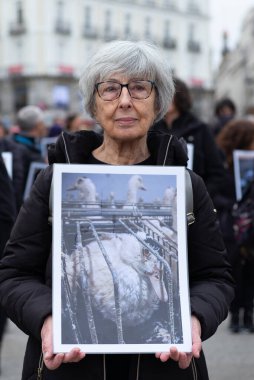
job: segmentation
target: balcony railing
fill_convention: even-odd
[[[194,3],[189,3],[191,4],[188,4],[187,8],[188,12],[195,14],[199,14],[201,13],[200,6],[199,8],[198,4]]]
[[[89,27],[85,26],[83,29],[83,37],[91,39],[96,39],[98,35],[98,33],[94,27]]]
[[[71,29],[70,24],[71,23],[60,20],[57,20],[55,24],[55,33],[59,34],[66,35],[66,36],[71,34]]]
[[[162,44],[165,49],[173,50],[176,49],[177,45],[176,39],[172,38],[166,38],[163,40],[163,44]]]
[[[10,24],[9,33],[14,36],[19,35],[26,33],[26,28],[25,23],[22,23],[14,22]]]
[[[189,40],[187,43],[187,48],[189,52],[194,53],[200,53],[201,49],[200,44],[199,42],[193,40]]]
[[[113,31],[105,31],[103,37],[103,39],[107,42],[117,39],[118,37],[117,33]]]

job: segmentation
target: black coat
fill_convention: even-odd
[[[11,230],[15,220],[16,214],[16,207],[15,202],[14,193],[11,181],[8,175],[3,160],[0,154],[0,257],[1,259],[4,249],[6,243],[9,238]],[[6,315],[1,306],[0,307],[0,346],[3,334],[6,320]]]
[[[14,142],[8,135],[8,137],[0,139],[0,152],[10,152],[12,155],[12,180],[15,194],[17,211],[19,210],[23,201],[23,197],[25,188],[26,180],[27,173],[25,171],[24,158],[27,154],[27,149],[20,144]]]
[[[49,210],[49,195],[52,173],[52,165],[38,175],[29,198],[24,204],[19,215],[4,256],[0,264],[0,300],[10,317],[29,337],[24,363],[22,380],[35,380],[41,351],[40,334],[43,322],[52,311],[52,265],[51,249],[52,229],[48,222]],[[191,308],[192,313],[197,316],[201,323],[203,340],[214,334],[219,324],[226,318],[229,305],[233,296],[232,280],[222,238],[219,231],[213,206],[203,182],[200,177],[191,172],[194,198],[194,211],[196,219],[195,223],[189,227],[188,238],[189,273]],[[91,151],[100,145],[102,137],[90,132],[81,131],[73,135],[63,133],[49,156],[50,162],[86,163]],[[178,364],[172,361],[162,363],[152,355],[140,355],[139,379],[146,380],[158,378],[165,380],[170,378],[175,379],[195,379],[193,373],[197,371],[198,379],[207,380],[207,372],[203,354],[199,360],[193,360],[191,366],[185,370],[179,369]],[[89,354],[80,363],[64,364],[54,372],[44,368],[44,379],[68,380],[72,378],[76,380],[86,379],[97,380],[103,379],[103,355],[93,355]],[[148,139],[148,146],[151,153],[158,165],[186,165],[186,155],[176,138],[166,139],[152,133]],[[128,355],[131,359],[130,368],[131,372],[130,379],[136,378],[138,355]],[[122,356],[106,355],[108,359],[114,361],[113,366],[119,366]]]
[[[189,112],[186,112],[173,121],[172,126],[169,128],[163,119],[153,126],[153,129],[157,129],[163,133],[170,133],[179,138],[183,137],[187,143],[193,144],[194,148],[193,167],[193,171],[203,178],[209,193],[213,199],[223,185],[225,175],[225,171],[223,166],[223,162],[211,131],[209,127]]]
[[[31,163],[34,162],[42,162],[44,161],[42,156],[40,144],[39,139],[20,134],[14,134],[12,137],[12,142],[14,142],[21,150],[22,148],[22,155],[21,159],[22,161],[23,177],[23,181],[22,186],[23,192],[23,196],[24,192]]]
[[[13,187],[2,158],[0,153],[0,256],[1,258],[6,243],[8,239],[13,225],[15,220],[16,214],[16,208]]]

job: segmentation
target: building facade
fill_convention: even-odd
[[[217,100],[225,97],[229,97],[235,102],[239,116],[245,115],[249,108],[253,108],[254,113],[254,53],[253,49],[254,41],[254,7],[248,13],[243,21],[238,46],[231,52],[227,51],[216,74],[215,87],[215,96]]]
[[[14,115],[19,108],[26,104],[36,104],[50,110],[61,109],[76,111],[80,111],[82,107],[78,87],[78,78],[89,57],[104,43],[115,39],[148,40],[160,46],[176,75],[185,81],[192,87],[209,91],[211,87],[211,72],[209,38],[209,0],[85,0],[0,0],[0,115]]]

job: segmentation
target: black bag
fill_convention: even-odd
[[[254,180],[249,185],[242,198],[242,199],[235,203],[232,210],[233,224],[234,234],[236,242],[240,249],[241,254],[248,260],[254,260]]]

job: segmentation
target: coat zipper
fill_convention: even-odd
[[[140,365],[140,354],[138,354],[137,366],[136,379],[137,380],[139,379],[139,375]]]
[[[61,133],[64,145],[65,152],[68,165],[69,163],[70,165],[70,160],[67,148],[66,142],[64,136],[64,132],[62,132],[62,135]]]
[[[198,380],[197,370],[196,365],[194,358],[192,358],[191,363],[191,365],[193,377],[194,380]]]
[[[104,353],[103,356],[103,380],[106,380],[106,358]]]
[[[39,361],[39,363],[37,371],[37,380],[42,380],[43,366],[44,366],[43,357],[43,353],[41,353]]]
[[[161,166],[165,166],[166,162],[166,160],[168,153],[169,149],[173,136],[174,135],[170,135],[167,146],[163,162],[163,165]]]

